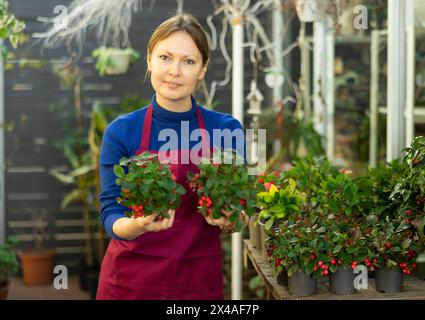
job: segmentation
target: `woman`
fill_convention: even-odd
[[[183,122],[191,132],[196,129],[206,129],[212,138],[214,129],[242,130],[241,123],[229,115],[209,110],[197,104],[192,94],[205,76],[209,60],[209,49],[206,35],[199,23],[192,15],[176,15],[162,23],[154,32],[149,42],[147,52],[147,66],[155,94],[150,105],[115,119],[106,129],[103,139],[100,158],[100,170],[102,191],[99,197],[101,205],[101,221],[108,234],[112,237],[102,264],[97,295],[97,299],[223,299],[223,284],[220,236],[220,230],[231,231],[235,226],[225,216],[219,219],[204,217],[197,210],[198,196],[189,188],[186,175],[188,171],[197,172],[196,164],[192,162],[172,164],[171,169],[177,181],[186,188],[186,194],[182,197],[181,206],[176,210],[169,210],[170,219],[156,219],[157,213],[147,217],[129,218],[124,215],[126,208],[118,204],[116,199],[120,194],[120,188],[115,183],[113,165],[118,163],[121,158],[147,151],[160,154],[165,141],[160,140],[162,129],[172,129],[182,136]],[[183,147],[183,142],[169,152],[180,155],[178,159],[182,159],[182,154],[191,150],[197,141],[191,141]],[[207,139],[201,139],[209,151],[214,145]]]

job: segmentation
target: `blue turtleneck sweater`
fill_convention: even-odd
[[[103,136],[100,154],[100,168],[101,192],[99,195],[100,207],[100,220],[107,233],[113,238],[123,240],[113,233],[112,228],[115,221],[127,216],[123,213],[129,209],[119,204],[118,205],[116,198],[120,196],[121,187],[115,184],[116,177],[113,171],[113,165],[118,164],[121,157],[129,157],[135,154],[140,145],[144,120],[148,105],[133,112],[119,116],[107,126]],[[187,149],[188,146],[181,146],[180,131],[183,120],[189,128],[189,132],[199,128],[196,113],[196,108],[197,104],[192,95],[192,109],[186,112],[175,112],[169,111],[161,107],[156,101],[156,96],[154,95],[151,103],[153,108],[151,134],[149,150],[158,150],[168,141],[158,141],[159,132],[164,129],[174,129],[178,134],[178,149]],[[230,115],[210,110],[199,104],[205,125],[210,137],[210,147],[226,148],[230,143],[233,149],[245,157],[245,142],[237,144],[234,137],[231,142],[225,139],[217,143],[213,138],[213,129],[228,129],[232,131],[236,129],[243,129],[239,121]],[[196,141],[189,141],[189,150],[200,141],[201,140]]]

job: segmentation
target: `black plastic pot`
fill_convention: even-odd
[[[353,294],[357,291],[354,286],[354,282],[355,274],[353,269],[350,268],[338,269],[335,273],[330,273],[329,279],[330,277],[331,290],[335,293],[341,295],[346,295]]]
[[[88,282],[94,282],[89,278],[93,278],[92,274],[93,275],[99,274],[100,269],[98,264],[97,261],[94,261],[94,265],[90,267],[91,266],[88,266],[85,260],[81,258],[79,268],[79,281],[81,290],[86,291],[92,291],[91,287],[94,287]]]
[[[425,280],[425,253],[420,253],[422,254],[419,254],[416,260],[416,264],[417,266],[415,272],[417,276],[420,280]]]
[[[313,279],[312,277],[308,275],[303,272],[298,272],[288,277],[288,290],[291,295],[302,297],[303,296],[309,296],[313,295],[316,290],[317,286],[317,279]]]
[[[375,270],[375,282],[376,290],[380,292],[390,293],[399,292],[403,290],[404,277],[400,267],[398,265],[397,268],[391,269],[385,267],[380,269]]]
[[[277,283],[282,286],[287,286],[288,284],[288,278],[286,269],[283,269],[277,276]]]
[[[87,282],[88,290],[90,294],[91,299],[95,301],[98,287],[99,273],[97,272],[89,272],[91,273],[87,274]]]

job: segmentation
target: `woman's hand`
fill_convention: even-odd
[[[135,219],[134,219],[138,226],[143,230],[144,230],[144,233],[149,232],[156,232],[168,229],[172,227],[174,220],[175,214],[175,210],[173,209],[169,209],[168,213],[170,216],[170,218],[158,218],[159,213],[155,213],[145,217],[146,216],[139,217]]]
[[[229,217],[234,213],[230,211],[226,211],[222,209],[222,213],[226,216],[223,216],[218,219],[214,219],[210,216],[205,217],[206,220],[210,225],[219,226],[221,230],[226,232],[231,233],[236,231],[236,221],[233,222],[229,221]],[[249,218],[246,214],[244,210],[242,210],[240,214],[239,219],[243,221],[245,227],[249,222]]]
[[[164,218],[160,221],[158,217],[159,213],[152,214],[148,216],[144,216],[136,218],[130,218],[126,217],[118,219],[113,225],[113,230],[114,234],[121,238],[128,240],[133,240],[143,234],[147,232],[156,232],[168,229],[172,227],[174,219],[175,213],[175,209],[170,209],[168,212],[171,218]]]

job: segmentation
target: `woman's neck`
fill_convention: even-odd
[[[191,96],[185,98],[180,100],[173,100],[167,99],[159,95],[156,95],[156,102],[163,108],[169,111],[174,112],[185,112],[190,111],[192,107],[192,103]]]

